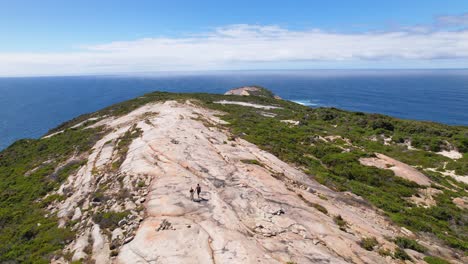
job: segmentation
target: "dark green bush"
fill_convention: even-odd
[[[410,249],[423,253],[425,253],[427,250],[428,249],[418,243],[417,242],[417,241],[407,238],[403,237],[397,237],[395,240],[395,242],[398,246],[402,248]]]
[[[0,153],[0,262],[31,263],[49,263],[50,258],[55,251],[62,248],[74,235],[68,228],[58,228],[57,219],[53,216],[43,217],[47,213],[44,209],[48,204],[65,197],[53,195],[41,200],[46,194],[55,189],[82,165],[82,161],[72,162],[62,165],[72,156],[88,151],[100,137],[99,129],[74,130],[70,129],[52,137],[38,140],[27,139],[16,142]],[[54,168],[60,168],[56,172]]]
[[[398,249],[397,247],[394,253],[394,257],[398,259],[405,260],[411,260],[411,257],[402,249],[398,247]]]
[[[99,212],[94,215],[93,216],[93,221],[97,224],[102,228],[104,229],[108,229],[112,230],[118,227],[118,223],[127,216],[129,215],[129,211],[119,212],[115,212],[109,211],[111,212]]]

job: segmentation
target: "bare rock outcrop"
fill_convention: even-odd
[[[417,183],[424,186],[429,186],[431,183],[430,179],[422,173],[417,170],[417,169],[410,166],[404,163],[382,154],[376,153],[376,157],[370,158],[361,158],[360,160],[361,164],[368,166],[372,166],[383,169],[389,169],[393,171],[395,175]]]
[[[269,97],[277,99],[281,99],[282,98],[276,95],[275,95],[270,91],[262,87],[258,86],[245,86],[233,89],[232,89],[226,92],[225,95],[231,95],[252,96],[258,96]]]
[[[355,195],[335,192],[318,183],[309,176],[245,140],[232,137],[223,126],[224,122],[218,118],[221,113],[205,109],[188,102],[167,101],[163,103],[148,104],[124,116],[106,118],[93,126],[105,125],[111,131],[96,143],[86,165],[64,183],[59,192],[66,195],[66,199],[51,206],[50,210],[58,213],[62,225],[73,223],[78,235],[64,250],[75,260],[88,260],[97,263],[363,263],[398,263],[398,261],[378,254],[378,248],[394,249],[393,237],[405,234],[403,229],[391,224],[386,218]],[[374,251],[368,251],[359,245],[364,237],[375,237],[378,243]],[[191,201],[189,188],[201,185],[202,194]],[[132,137],[125,153],[121,152],[122,137]],[[347,224],[339,226],[335,221],[338,215]],[[246,164],[245,160],[257,160]]]

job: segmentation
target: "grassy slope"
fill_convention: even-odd
[[[123,115],[147,103],[155,101],[196,99],[204,106],[229,113],[222,118],[229,122],[233,134],[243,138],[302,168],[322,183],[340,191],[348,190],[360,195],[385,212],[393,221],[410,229],[437,237],[452,247],[467,252],[467,212],[456,207],[451,201],[455,197],[467,196],[465,185],[436,173],[429,175],[439,186],[443,193],[435,198],[439,206],[426,209],[415,206],[403,199],[415,194],[421,186],[394,176],[393,172],[359,165],[359,157],[371,156],[373,152],[380,152],[412,165],[442,168],[445,161],[448,168],[454,169],[460,174],[468,174],[468,128],[448,126],[435,123],[401,120],[381,115],[347,112],[336,109],[324,108],[313,109],[289,102],[262,97],[248,97],[205,94],[181,94],[154,92],[138,98],[114,105],[92,114],[83,115],[61,125],[49,132],[66,131],[49,139],[18,141],[0,154],[0,241],[9,241],[0,245],[0,261],[13,259],[27,262],[40,257],[45,260],[65,243],[71,233],[56,229],[56,221],[53,217],[45,218],[44,203],[34,202],[59,185],[74,168],[66,170],[61,177],[52,177],[55,167],[77,152],[86,152],[99,137],[99,130],[84,130],[71,127],[91,117],[101,117],[105,115]],[[436,151],[443,147],[446,141],[464,152],[464,157],[457,162],[425,150],[411,151],[400,145],[394,144],[388,146],[368,139],[376,135],[392,136],[396,144],[410,138],[418,148]],[[219,105],[212,102],[221,99],[280,105],[284,108],[270,111],[277,114],[276,118],[263,117],[258,109],[233,105]],[[351,140],[354,146],[348,146],[342,141],[327,143],[317,139],[319,135],[340,135]],[[298,126],[291,126],[279,121],[292,118],[301,122]],[[28,176],[24,176],[25,172],[40,166],[38,170]],[[351,147],[351,152],[343,153],[341,147]]]

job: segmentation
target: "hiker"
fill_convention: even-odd
[[[190,189],[190,198],[193,202],[194,200],[194,190],[192,186]]]
[[[198,183],[196,188],[198,199],[200,199],[201,188],[199,184]]]

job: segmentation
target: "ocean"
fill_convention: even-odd
[[[384,114],[400,118],[433,121],[453,125],[468,125],[468,70],[306,70],[296,71],[286,70],[284,71],[228,71],[189,73],[168,73],[128,75],[62,77],[0,78],[0,150],[21,138],[38,138],[57,125],[81,114],[95,111],[115,103],[130,99],[152,91],[223,93],[232,88],[247,85],[261,85],[271,90],[282,98],[312,107],[335,107],[348,110]]]

